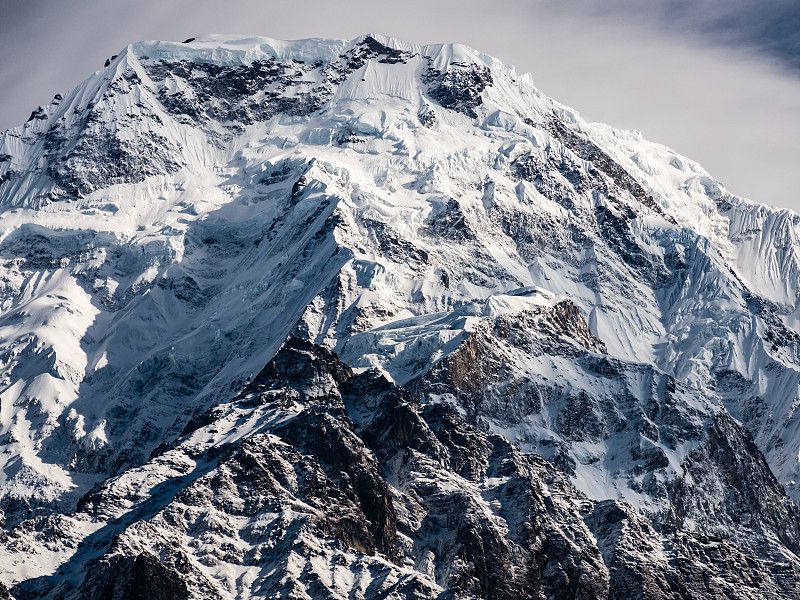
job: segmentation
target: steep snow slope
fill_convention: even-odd
[[[238,39],[203,36],[189,43],[143,42],[129,46],[104,69],[6,133],[0,142],[2,410],[2,506],[11,525],[45,503],[49,510],[70,510],[94,482],[144,463],[154,449],[175,440],[193,416],[235,394],[272,357],[290,332],[335,350],[353,367],[374,367],[428,399],[449,401],[475,422],[555,461],[594,499],[621,498],[656,514],[669,509],[669,491],[718,415],[729,411],[750,429],[779,479],[796,496],[793,480],[798,468],[798,292],[797,216],[736,198],[693,162],[633,134],[583,122],[575,112],[549,99],[498,60],[458,45],[416,46],[373,35],[351,41]],[[478,340],[479,362],[513,365],[486,383],[478,403],[452,379],[435,380]],[[512,341],[497,333],[502,324],[525,324]],[[518,413],[507,415],[509,388],[521,399]],[[557,416],[574,412],[584,419],[568,426]]]

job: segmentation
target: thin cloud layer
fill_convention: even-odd
[[[547,7],[550,10],[573,14],[577,11],[597,17],[626,22],[630,26],[642,25],[674,34],[693,37],[699,42],[753,51],[775,60],[784,67],[800,75],[800,4],[795,0],[647,0],[607,0],[600,2],[589,0],[562,0]]]

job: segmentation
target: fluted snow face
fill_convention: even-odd
[[[582,490],[596,499],[621,498],[650,511],[664,510],[670,483],[716,413],[728,410],[752,431],[778,478],[792,494],[800,437],[795,409],[798,401],[798,216],[734,197],[695,163],[638,135],[584,122],[574,111],[549,99],[505,64],[460,45],[416,46],[373,35],[350,41],[205,38],[186,43],[142,42],[129,46],[105,68],[0,138],[0,215],[3,293],[1,314],[3,455],[0,489],[8,519],[19,520],[41,503],[68,508],[96,481],[143,463],[154,448],[176,439],[192,416],[238,392],[292,332],[336,351],[354,368],[373,367],[432,402],[451,402],[487,428],[558,462]],[[486,358],[512,367],[493,373],[476,406],[465,392],[436,394],[431,373],[478,335]],[[568,300],[573,330],[538,329],[543,314]],[[520,338],[491,342],[498,320],[527,322],[532,319]],[[539,397],[506,416],[508,387]],[[570,338],[580,357],[554,342]],[[564,422],[571,411],[586,419]]]

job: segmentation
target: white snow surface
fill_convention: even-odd
[[[586,122],[573,110],[551,100],[502,62],[460,45],[415,46],[379,35],[344,40],[283,41],[206,35],[190,43],[142,42],[130,45],[106,67],[0,139],[0,496],[23,507],[69,508],[97,481],[143,463],[153,448],[177,437],[194,411],[229,398],[270,359],[291,332],[336,350],[354,367],[374,367],[405,385],[455,350],[482,319],[572,300],[611,356],[632,365],[646,364],[698,390],[700,412],[727,409],[750,428],[779,480],[787,486],[799,472],[800,304],[800,216],[733,196],[696,163],[637,134]],[[206,72],[190,65],[245,66],[272,59],[298,70],[298,80],[278,93],[298,97],[328,86],[320,107],[307,114],[277,113],[263,120],[192,119],[171,109],[166,99],[180,95],[201,105],[215,101],[195,97],[192,80]],[[514,174],[514,165],[526,155],[547,164],[568,164],[588,178],[593,168],[547,126],[553,119],[602,150],[654,199],[651,207],[627,192],[582,191],[560,172],[552,176],[569,191],[569,203]],[[439,105],[424,78],[429,69],[455,73],[475,67],[492,75],[471,115]],[[328,68],[370,39],[403,53],[403,60],[385,61],[379,53],[331,83]],[[580,468],[573,480],[590,497],[616,495],[637,504],[633,491],[603,484],[607,472]],[[114,154],[114,147],[133,147],[149,166],[131,182],[108,169],[127,155]],[[625,251],[591,220],[600,210],[629,215],[623,227]],[[187,75],[154,75],[158,61],[184,61]],[[531,373],[556,366],[544,359],[524,363]],[[667,449],[676,473],[687,449]],[[510,438],[530,439],[532,432],[502,430]],[[90,183],[72,189],[66,173]]]

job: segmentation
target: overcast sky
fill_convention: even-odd
[[[519,73],[530,71],[539,89],[563,103],[575,107],[589,120],[642,131],[646,138],[666,144],[699,162],[733,192],[756,200],[800,211],[800,2],[796,0],[410,0],[296,1],[213,0],[0,0],[0,130],[23,123],[34,108],[81,81],[128,43],[143,39],[181,40],[200,33],[252,34],[285,39],[312,37],[351,38],[366,32],[383,33],[417,43],[462,42],[515,65]]]

